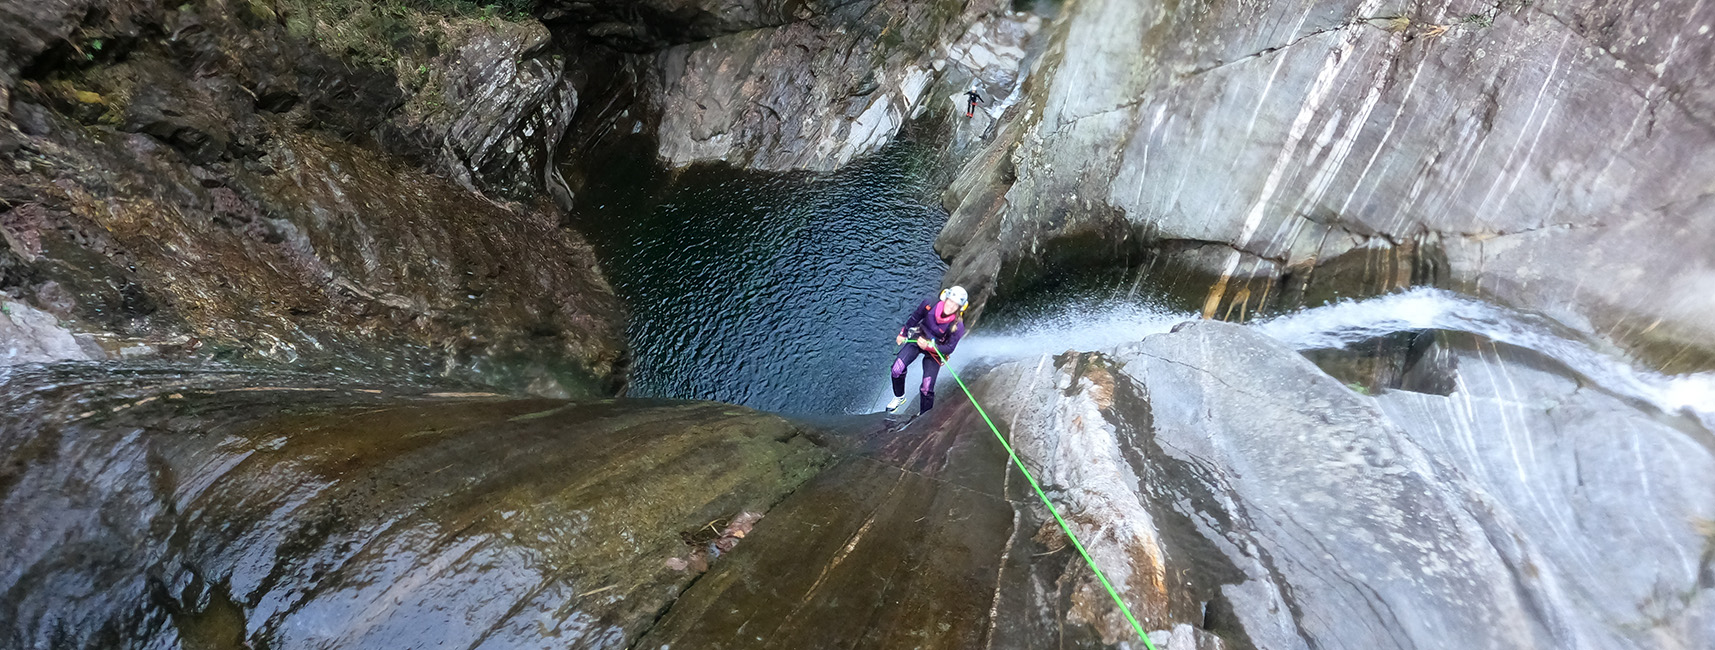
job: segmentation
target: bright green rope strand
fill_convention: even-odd
[[[1046,495],[1036,480],[969,390],[957,373],[937,350],[930,349],[953,377],[995,436],[1007,451],[1013,463],[1017,467],[1088,565],[1149,650],[1157,650],[1139,622],[1124,603],[1120,596]]]

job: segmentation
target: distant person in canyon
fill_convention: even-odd
[[[978,93],[974,87],[965,94],[967,101],[967,118],[972,117],[977,106],[982,101],[982,97]]]
[[[938,298],[925,299],[912,311],[896,338],[896,345],[902,345],[891,370],[894,398],[886,407],[890,413],[905,404],[905,379],[908,367],[919,355],[923,356],[922,368],[923,376],[920,388],[920,413],[931,409],[934,402],[934,385],[943,361],[951,354],[966,331],[962,318],[968,299],[967,291],[957,285],[940,293]]]

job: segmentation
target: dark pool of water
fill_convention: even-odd
[[[631,396],[716,400],[786,413],[833,413],[863,410],[871,407],[893,357],[892,337],[914,303],[935,291],[945,267],[931,246],[947,215],[931,197],[931,152],[919,145],[898,143],[868,159],[831,174],[743,172],[721,165],[701,165],[671,174],[657,168],[648,152],[613,157],[582,191],[574,225],[590,237],[616,290],[632,309],[628,333],[634,357]]]

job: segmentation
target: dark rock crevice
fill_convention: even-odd
[[[1509,237],[1561,231],[1570,231],[1586,229],[1599,229],[1609,227],[1601,223],[1550,223],[1537,226],[1505,231],[1492,232],[1488,231],[1447,233],[1457,236],[1478,241],[1482,241],[1505,237]]]
[[[656,52],[671,46],[697,42],[750,31],[773,28],[808,19],[855,2],[839,4],[801,0],[757,0],[722,4],[697,0],[651,0],[640,2],[601,0],[586,2],[564,2],[560,0],[544,1],[538,13],[546,22],[578,30],[585,37],[621,52],[640,54]]]
[[[1195,68],[1177,75],[1181,81],[1206,74],[1213,71],[1230,66],[1242,64],[1252,60],[1264,57],[1296,46],[1308,40],[1330,34],[1343,32],[1350,29],[1368,26],[1387,31],[1391,31],[1373,24],[1372,21],[1387,20],[1383,18],[1365,18],[1353,17],[1346,22],[1330,27],[1313,30],[1297,36],[1284,43],[1263,48],[1235,58],[1229,61],[1218,61],[1213,64]]]

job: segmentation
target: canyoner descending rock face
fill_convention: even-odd
[[[938,374],[943,364],[947,362],[968,329],[962,318],[969,294],[961,287],[953,286],[941,292],[936,298],[923,301],[912,309],[895,339],[895,344],[901,347],[890,369],[893,397],[885,410],[896,411],[905,403],[905,381],[908,369],[919,356],[923,357],[919,396],[920,412],[926,412],[933,407]]]
[[[1715,265],[1708,227],[1711,158],[1702,154],[1715,134],[1708,62],[1715,59],[1715,5],[1701,2],[1436,2],[1401,5],[1354,2],[1159,4],[1105,1],[1068,4],[1024,99],[1010,109],[995,140],[965,167],[945,197],[952,216],[936,247],[955,266],[948,279],[972,287],[980,302],[1062,283],[1066,275],[1105,274],[1129,282],[1138,275],[1210,316],[1230,319],[1421,284],[1452,287],[1551,315],[1585,332],[1599,332],[1658,364],[1682,370],[1715,367],[1707,343],[1715,309],[1708,287]]]

